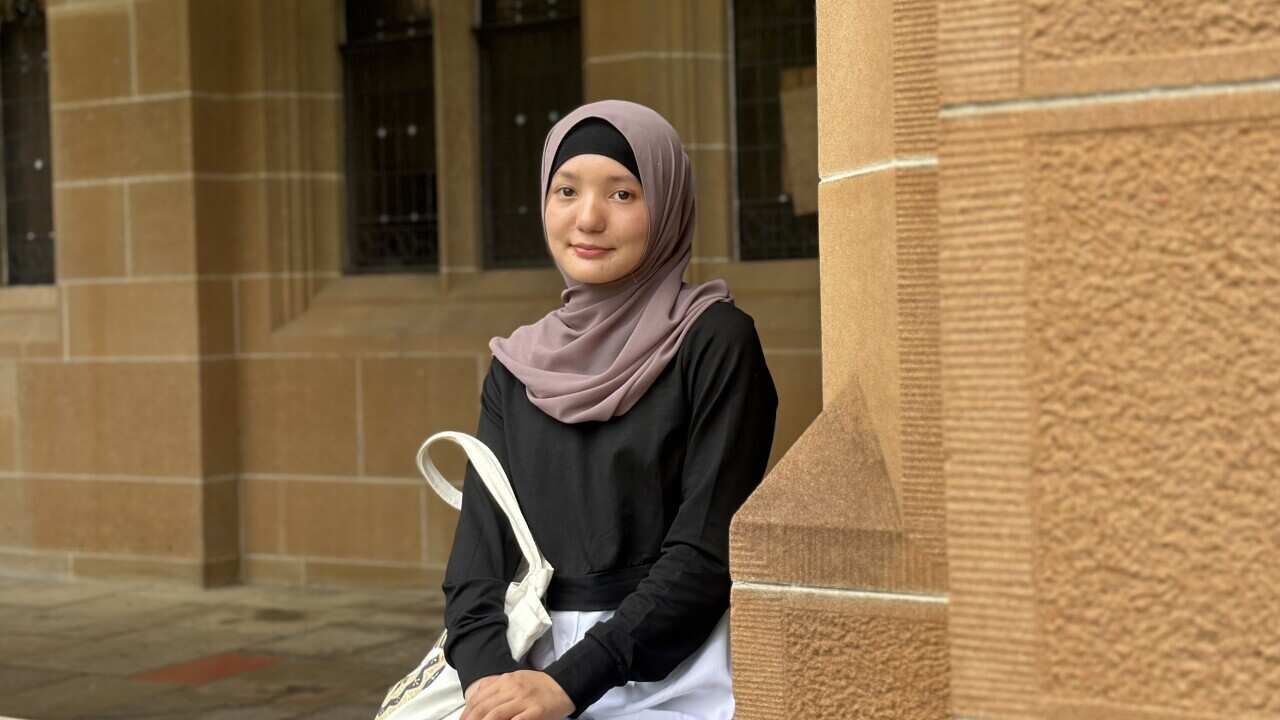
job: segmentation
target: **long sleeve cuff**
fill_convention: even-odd
[[[588,633],[577,643],[545,668],[545,672],[557,682],[574,704],[576,710],[568,717],[576,718],[611,688],[625,683],[624,676],[612,656],[603,645]]]
[[[478,628],[455,639],[451,637],[447,647],[447,661],[457,672],[464,692],[474,681],[487,676],[512,672],[523,667],[512,658],[506,636],[505,625],[495,623],[491,626]]]

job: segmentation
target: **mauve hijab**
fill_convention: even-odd
[[[530,402],[563,423],[607,420],[626,413],[638,401],[674,357],[691,323],[713,303],[733,300],[726,282],[720,278],[692,287],[681,279],[691,257],[695,215],[695,195],[691,164],[676,131],[656,110],[624,100],[603,100],[578,107],[558,121],[549,131],[544,144],[540,176],[544,247],[548,245],[545,228],[545,207],[550,170],[562,138],[580,121],[592,116],[608,121],[626,138],[635,156],[649,218],[649,229],[644,256],[629,274],[608,283],[580,283],[559,269],[567,287],[561,294],[562,306],[532,324],[519,327],[508,337],[493,337],[488,345],[496,358],[525,385]]]

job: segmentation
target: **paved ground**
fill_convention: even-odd
[[[0,577],[0,715],[35,720],[284,720],[303,717],[313,720],[371,720],[387,688],[416,665],[439,634],[443,602],[438,591],[361,591],[271,588],[256,586],[201,590],[134,584],[72,583]]]

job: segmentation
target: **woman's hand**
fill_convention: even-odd
[[[544,672],[532,670],[519,670],[514,672],[480,678],[468,687],[465,694],[465,708],[460,720],[560,720],[574,711],[574,704],[556,681]]]

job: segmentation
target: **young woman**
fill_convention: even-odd
[[[691,163],[674,128],[653,109],[627,101],[609,100],[582,105],[559,121],[546,136],[540,173],[546,246],[566,282],[560,309],[489,343],[494,357],[483,385],[478,436],[501,460],[539,548],[556,571],[545,600],[554,625],[521,663],[512,657],[505,639],[504,592],[519,568],[520,554],[506,521],[468,463],[460,517],[445,577],[446,658],[459,673],[467,698],[462,720],[548,720],[564,718],[727,719],[734,715],[728,636],[730,519],[763,478],[774,432],[777,396],[752,318],[736,306],[723,279],[691,287],[681,280],[689,260],[696,213]]]

